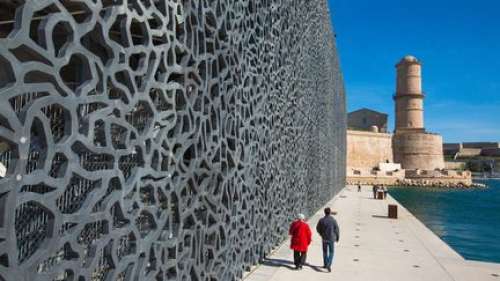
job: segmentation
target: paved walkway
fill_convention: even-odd
[[[253,281],[336,280],[348,281],[353,280],[368,281],[413,280],[433,280],[440,281],[453,280],[460,281],[464,280],[479,281],[485,280],[500,281],[500,264],[466,261],[435,235],[392,198],[385,200],[376,200],[372,199],[371,187],[366,186],[360,193],[353,187],[344,189],[340,194],[328,204],[333,210],[339,212],[336,216],[340,226],[340,243],[336,244],[333,272],[328,274],[322,267],[321,239],[315,232],[308,254],[307,266],[301,271],[294,271],[292,252],[287,241],[279,248],[261,265],[256,268],[244,278],[244,281]],[[387,218],[387,204],[397,204],[399,216],[397,220]],[[309,225],[314,230],[318,219],[322,217],[322,210],[310,218]]]

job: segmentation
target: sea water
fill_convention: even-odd
[[[392,196],[429,228],[443,240],[466,259],[500,263],[500,180],[485,180],[480,182],[488,185],[487,189],[456,189],[399,187],[391,188],[389,192]]]

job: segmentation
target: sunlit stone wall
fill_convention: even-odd
[[[403,169],[412,170],[427,170],[444,169],[445,167],[443,152],[443,143],[442,138],[440,135],[428,133],[411,132],[409,133],[395,133],[392,140],[394,155],[394,162],[402,164]]]
[[[275,0],[232,1],[228,0],[0,0],[0,192],[0,281],[208,280],[236,280],[284,238],[291,219],[299,211],[311,214],[339,191],[345,181],[345,100],[327,4],[322,0],[281,1]]]
[[[392,138],[391,134],[349,130],[347,132],[347,163],[346,165],[348,170],[352,168],[365,168],[370,170],[379,166],[380,163],[393,162]]]

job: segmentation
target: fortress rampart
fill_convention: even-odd
[[[397,163],[401,163],[404,169],[422,169],[426,170],[443,169],[445,168],[444,159],[442,149],[442,138],[440,135],[425,133],[416,133],[400,133],[393,136],[392,142],[394,154],[394,161]]]
[[[395,102],[395,135],[365,132],[349,131],[347,145],[347,183],[418,185],[425,186],[472,186],[471,172],[458,172],[445,169],[443,150],[443,141],[440,135],[426,132],[424,121],[424,95],[422,90],[421,71],[421,64],[418,59],[412,56],[405,56],[396,66],[397,77],[396,82],[396,93],[393,98]],[[383,168],[385,162],[393,162],[401,165],[397,168],[389,170]]]
[[[388,161],[392,162],[393,158],[391,138],[392,134],[378,133],[361,131],[347,130],[347,166],[354,168],[374,168],[380,163]]]
[[[443,143],[441,135],[425,133],[423,104],[424,96],[422,89],[421,72],[421,64],[419,60],[412,56],[405,56],[396,66],[397,74],[395,102],[396,119],[395,122],[395,132],[392,145],[394,156],[394,161],[401,164],[404,169],[415,169],[428,170],[441,169],[445,168],[442,145]]]

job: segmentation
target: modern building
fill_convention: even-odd
[[[195,280],[225,281],[241,279],[244,272],[260,261],[286,238],[289,223],[298,212],[311,216],[345,186],[346,118],[344,92],[327,0],[288,1],[102,0],[0,0],[0,193],[0,281],[148,281]]]

